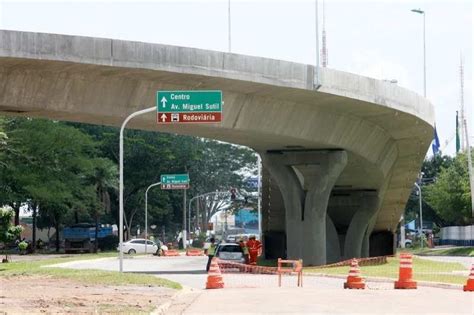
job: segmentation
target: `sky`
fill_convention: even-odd
[[[358,1],[325,0],[324,7],[328,54],[328,67],[378,79],[397,80],[399,85],[423,95],[423,16],[410,10],[419,8],[425,11],[426,29],[427,97],[435,107],[437,129],[443,153],[453,155],[455,151],[455,112],[460,108],[460,79],[459,70],[461,54],[464,61],[464,100],[470,131],[473,123],[472,90],[472,65],[473,7],[471,0],[417,1]],[[220,51],[228,51],[228,0],[199,1],[145,0],[140,1],[110,0],[94,1],[90,0],[46,1],[0,0],[0,29],[28,31],[111,38],[199,48]],[[314,65],[316,61],[315,0],[278,1],[252,0],[245,1],[231,0],[231,51],[235,53],[290,61]],[[319,29],[322,30],[323,1],[319,0]],[[474,142],[474,135],[471,131],[470,141]]]

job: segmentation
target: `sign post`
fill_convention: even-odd
[[[163,174],[159,177],[161,177],[161,188],[165,190],[174,189],[188,189],[189,187],[189,174]]]
[[[163,174],[159,177],[161,178],[160,184],[161,182],[161,188],[165,190],[169,190],[182,189],[183,191],[183,227],[182,234],[183,248],[186,249],[187,245],[187,239],[186,214],[186,191],[189,187],[189,174]]]
[[[222,121],[222,91],[157,91],[156,106],[157,104],[157,123],[161,124],[203,123],[217,123]]]
[[[216,90],[200,90],[198,91],[157,91],[156,96],[157,124],[176,124],[199,123],[220,123],[222,120],[222,108],[223,104],[222,97],[222,91]],[[166,174],[161,176],[161,189],[184,189],[183,204],[183,229],[182,236],[184,249],[187,245],[186,229],[186,191],[189,187],[189,174]]]

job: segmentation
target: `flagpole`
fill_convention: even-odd
[[[471,147],[470,149],[468,131],[466,118],[463,122],[466,140],[467,150],[468,163],[469,179],[470,183],[471,201],[471,207],[472,215],[474,218],[474,180],[472,170]]]

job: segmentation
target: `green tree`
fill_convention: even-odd
[[[147,131],[127,130],[125,134],[124,147],[124,222],[127,229],[126,238],[136,224],[143,226],[144,222],[144,196],[146,188],[151,184],[160,181],[160,174],[169,173],[180,173],[189,172],[191,180],[191,187],[187,192],[188,199],[199,194],[217,190],[228,190],[232,187],[238,188],[242,186],[243,179],[256,168],[256,157],[252,150],[244,147],[200,138]],[[149,202],[148,207],[149,223],[160,227],[165,226],[166,230],[173,233],[181,229],[183,205],[183,191],[163,191],[158,187],[150,190],[148,197]],[[86,132],[101,143],[100,148],[102,155],[118,163],[118,128],[77,124],[73,125]],[[110,191],[111,210],[118,222],[118,197],[116,192]]]
[[[12,220],[14,213],[12,210],[4,208],[0,208],[0,242],[5,244],[12,241],[16,238],[18,238],[22,231],[22,227],[18,225],[12,225]],[[8,262],[9,259],[7,253],[5,259],[1,262]]]
[[[427,187],[435,183],[442,169],[449,167],[453,162],[453,158],[449,156],[436,155],[424,160],[421,171],[423,172],[422,181],[418,180],[418,184],[421,185],[423,197],[422,203],[424,220],[433,222],[440,227],[447,223],[437,213],[427,201],[424,197]],[[419,210],[419,199],[418,190],[414,185],[406,205],[404,218],[405,222],[409,222],[418,218]]]
[[[469,224],[474,222],[471,216],[471,198],[466,154],[458,154],[449,166],[441,169],[441,171],[435,182],[426,188],[425,196],[427,203],[429,203],[440,217],[448,224],[461,225]]]
[[[10,137],[9,142],[10,152],[5,159],[8,167],[0,171],[0,177],[5,188],[6,193],[2,195],[4,201],[17,206],[27,202],[34,205],[33,210],[42,212],[42,218],[49,218],[50,222],[56,229],[56,247],[59,251],[59,231],[64,220],[79,211],[85,212],[97,197],[93,185],[87,184],[87,179],[94,168],[94,160],[97,153],[97,143],[88,135],[75,128],[68,126],[63,123],[39,119],[14,118],[7,122],[7,131]]]

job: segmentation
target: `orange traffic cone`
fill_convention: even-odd
[[[207,282],[206,285],[206,289],[214,289],[223,288],[224,284],[220,269],[217,262],[217,258],[213,258],[211,262],[210,268],[208,274]]]
[[[463,286],[463,291],[474,291],[474,263],[471,268],[470,274],[468,279],[466,285]]]
[[[364,280],[360,275],[360,269],[358,265],[357,259],[352,259],[351,263],[351,267],[347,278],[347,282],[344,283],[344,289],[365,289],[365,284]]]
[[[412,265],[412,255],[408,253],[401,253],[400,256],[399,279],[399,280],[394,283],[394,289],[417,289],[417,282],[412,279],[412,272],[413,274]]]

